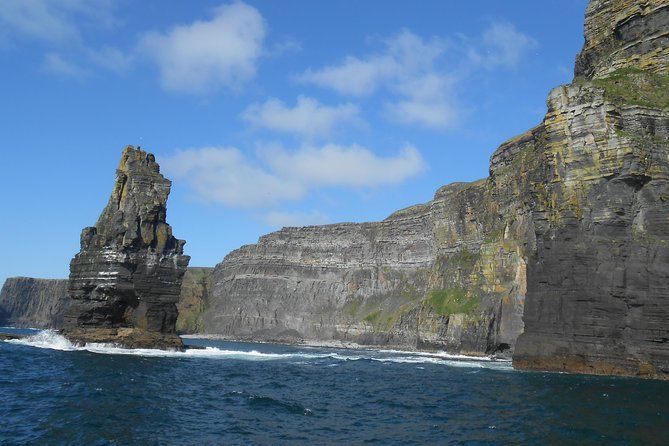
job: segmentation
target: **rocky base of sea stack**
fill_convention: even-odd
[[[173,334],[147,331],[143,329],[121,327],[123,328],[72,328],[61,331],[61,334],[74,344],[81,345],[95,343],[113,344],[120,347],[136,349],[143,348],[183,351],[185,348],[181,339],[177,334]]]
[[[630,359],[629,363],[623,365],[603,360],[591,361],[593,360],[587,360],[581,356],[572,355],[570,356],[559,356],[541,357],[537,356],[527,357],[522,357],[514,356],[513,361],[514,368],[518,370],[538,370],[568,373],[577,373],[599,375],[632,376],[640,378],[664,380],[669,382],[669,374],[659,371],[650,363]]]

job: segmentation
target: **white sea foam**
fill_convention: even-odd
[[[304,363],[322,360],[332,360],[340,362],[366,360],[384,363],[428,364],[440,364],[454,367],[485,368],[504,370],[511,370],[511,364],[507,361],[495,361],[490,358],[482,358],[441,353],[439,354],[388,350],[378,351],[353,351],[349,353],[337,352],[305,352],[301,351],[281,353],[266,353],[255,350],[231,350],[212,347],[207,347],[203,349],[188,349],[184,352],[153,349],[129,349],[109,344],[90,343],[83,346],[75,346],[64,337],[52,330],[46,330],[29,337],[5,341],[10,343],[34,347],[64,351],[86,351],[99,354],[127,355],[151,357],[196,358],[231,359],[253,361],[274,361],[279,360]]]

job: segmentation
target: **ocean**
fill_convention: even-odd
[[[26,339],[0,342],[0,444],[154,445],[405,444],[543,444],[669,445],[669,383],[637,379],[513,371],[510,363],[442,354],[409,353],[400,351],[338,349],[189,339],[185,342],[207,348],[180,353],[154,350],[127,350],[99,344],[77,349],[55,332],[41,331]]]

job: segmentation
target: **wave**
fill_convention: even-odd
[[[86,351],[98,354],[125,355],[149,357],[196,358],[225,359],[255,361],[274,361],[309,362],[326,361],[330,366],[332,362],[369,361],[384,363],[417,364],[431,364],[446,365],[454,367],[485,368],[501,370],[511,370],[510,361],[496,361],[491,358],[482,358],[442,353],[409,352],[390,350],[373,351],[327,352],[306,352],[302,351],[279,353],[270,353],[253,350],[232,350],[209,346],[202,349],[188,349],[184,351],[170,351],[154,349],[129,349],[110,344],[90,343],[83,346],[78,346],[73,344],[63,336],[52,330],[43,330],[34,335],[19,339],[8,340],[4,342],[20,345],[63,351]]]

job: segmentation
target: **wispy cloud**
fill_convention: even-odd
[[[344,95],[359,96],[371,95],[381,87],[391,85],[395,82],[412,77],[433,69],[433,63],[445,50],[445,42],[435,38],[427,41],[407,30],[402,31],[384,42],[384,51],[360,58],[353,56],[347,56],[342,62],[317,69],[308,69],[303,73],[295,77],[298,81],[332,89]]]
[[[143,36],[139,45],[140,50],[157,64],[160,73],[161,83],[166,90],[200,94],[221,88],[236,89],[255,76],[259,59],[263,52],[263,45],[266,34],[266,25],[263,18],[257,9],[242,2],[238,2],[216,8],[211,19],[206,21],[199,20],[189,24],[177,26],[166,32],[152,32]]]
[[[30,38],[53,43],[68,43],[81,40],[81,27],[86,25],[105,26],[110,26],[114,21],[113,9],[114,5],[111,0],[100,0],[96,1],[82,0],[7,0],[0,2],[0,23],[5,29],[9,29],[13,37],[19,37]]]
[[[296,77],[298,81],[332,89],[344,95],[357,96],[370,95],[381,89],[388,91],[396,100],[387,102],[386,113],[393,121],[404,124],[414,124],[437,129],[447,128],[454,122],[456,105],[450,87],[450,75],[437,68],[437,62],[447,50],[448,44],[445,40],[434,38],[426,40],[406,29],[384,41],[384,50],[361,58],[348,56],[340,63],[315,70],[309,69]]]
[[[388,157],[381,157],[368,149],[358,145],[344,146],[333,144],[328,144],[320,147],[306,147],[296,151],[290,151],[280,148],[270,148],[262,152],[264,160],[270,167],[272,171],[288,178],[294,178],[307,186],[323,186],[371,187],[381,185],[401,183],[408,178],[421,172],[426,168],[422,157],[416,148],[409,146],[402,148],[396,155]]]
[[[299,95],[295,107],[288,106],[278,99],[271,98],[263,103],[250,105],[241,115],[244,120],[255,126],[275,131],[295,134],[304,137],[327,136],[335,126],[345,123],[354,123],[360,121],[358,106],[348,103],[332,106],[323,105],[315,99]]]
[[[244,155],[239,149],[232,147],[212,147],[183,150],[161,160],[162,166],[169,175],[182,179],[188,184],[196,198],[206,202],[218,203],[237,208],[270,208],[283,202],[301,199],[314,189],[325,187],[336,187],[361,188],[400,183],[424,170],[426,164],[415,147],[407,146],[393,156],[383,157],[377,155],[368,149],[357,145],[343,146],[330,144],[320,147],[307,147],[290,151],[278,146],[261,150],[255,159]]]
[[[474,64],[479,65],[487,69],[494,69],[498,67],[514,68],[519,64],[522,58],[531,50],[538,47],[538,42],[531,37],[524,34],[517,30],[515,26],[508,22],[502,21],[492,23],[484,33],[480,45],[470,48],[469,55]]]
[[[310,68],[294,77],[298,82],[311,84],[330,89],[343,95],[362,98],[383,91],[390,98],[386,103],[385,115],[390,119],[400,124],[415,125],[437,130],[448,129],[458,122],[462,108],[456,98],[456,85],[474,70],[516,67],[528,51],[538,45],[535,40],[519,31],[509,22],[493,22],[478,38],[454,40],[434,37],[426,39],[406,29],[383,41],[383,50],[360,57],[349,55],[339,62],[316,69]]]
[[[60,76],[79,79],[85,77],[86,73],[84,69],[72,62],[65,59],[60,55],[56,53],[49,53],[45,55],[43,63],[43,68],[47,71]]]

